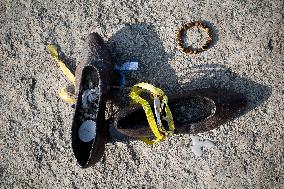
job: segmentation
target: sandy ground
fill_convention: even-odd
[[[283,1],[274,0],[254,1],[241,0],[235,1],[228,0],[220,1],[216,0],[150,1],[139,0],[65,1],[22,0],[18,1],[0,0],[0,133],[0,188],[170,188],[284,188],[284,152],[283,148],[284,106],[284,64],[283,60],[284,46]],[[141,81],[146,81],[163,88],[168,94],[196,88],[213,86],[231,89],[244,93],[249,98],[249,107],[245,114],[236,119],[209,132],[197,135],[213,142],[215,146],[204,150],[203,156],[197,157],[191,150],[191,139],[189,135],[176,135],[157,145],[150,147],[139,141],[128,140],[120,141],[113,139],[107,143],[104,158],[92,168],[80,169],[72,155],[70,139],[70,131],[73,109],[57,96],[58,89],[67,86],[68,82],[47,51],[47,44],[54,43],[59,45],[71,63],[75,63],[86,36],[93,31],[100,33],[107,42],[117,63],[136,57],[140,62],[139,70],[128,77],[131,84]],[[175,32],[181,24],[200,19],[213,27],[214,46],[207,51],[196,56],[186,56],[177,50]]]

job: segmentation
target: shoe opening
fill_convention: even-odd
[[[99,80],[99,76],[97,71],[94,67],[90,66],[86,66],[82,73],[82,77],[80,85],[80,90],[78,96],[75,114],[74,117],[72,129],[72,147],[76,158],[78,163],[82,167],[87,167],[90,159],[93,148],[93,144],[96,139],[95,134],[93,139],[88,136],[88,133],[82,134],[82,132],[80,137],[80,129],[83,125],[83,124],[87,122],[92,122],[95,126],[99,109],[99,86],[98,88]],[[87,127],[81,131],[89,132]],[[85,137],[85,139],[81,137]]]
[[[198,122],[208,117],[213,114],[216,110],[216,108],[215,103],[211,100],[206,98],[196,97],[193,97],[189,98],[183,98],[169,104],[169,106],[173,116],[174,122],[176,125],[180,125],[194,123]]]

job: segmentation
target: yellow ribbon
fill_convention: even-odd
[[[75,77],[71,71],[67,68],[64,62],[60,59],[58,51],[58,46],[54,45],[48,45],[48,48],[49,52],[54,59],[55,59],[64,75],[65,75],[70,82],[75,86]],[[70,103],[74,104],[76,101],[76,99],[72,93],[68,92],[69,91],[65,88],[66,89],[61,89],[59,92],[59,96],[65,101],[69,103]]]
[[[147,144],[156,144],[157,142],[165,140],[165,138],[172,135],[175,129],[173,120],[171,112],[168,105],[168,99],[167,97],[162,90],[150,84],[142,82],[133,86],[129,95],[134,102],[140,104],[145,112],[149,126],[153,133],[156,138],[156,139],[152,140],[146,137],[139,138]],[[146,92],[151,94],[156,97],[165,104],[166,120],[168,123],[169,130],[165,130],[162,124],[161,125],[157,124],[152,111],[150,104],[144,99],[140,96],[141,92]]]
[[[75,104],[76,102],[76,98],[75,98],[73,93],[69,92],[65,87],[63,90],[62,88],[59,92],[59,95],[64,101],[69,103],[71,104]]]

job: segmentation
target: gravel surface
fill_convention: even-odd
[[[67,1],[21,0],[17,1],[1,0],[0,5],[0,140],[0,188],[188,188],[284,188],[284,142],[283,138],[284,116],[284,64],[283,60],[284,46],[283,1],[273,0],[254,1],[244,0],[212,0],[153,1],[137,0]],[[157,145],[150,147],[139,141],[129,140],[120,141],[112,139],[107,143],[104,158],[93,167],[86,169],[79,168],[72,154],[70,136],[73,109],[59,98],[57,94],[59,89],[66,87],[69,83],[47,51],[47,45],[52,43],[60,46],[70,64],[75,64],[84,40],[88,34],[95,31],[102,35],[108,45],[117,64],[137,57],[140,62],[138,71],[127,76],[130,85],[142,81],[149,82],[164,89],[168,94],[196,88],[213,86],[236,90],[245,94],[249,100],[249,105],[246,113],[233,121],[198,136],[214,143],[214,148],[205,148],[201,157],[196,156],[191,150],[191,139],[189,135],[176,135]],[[213,30],[214,44],[209,50],[195,56],[187,56],[178,51],[175,32],[183,23],[200,20],[208,24]]]

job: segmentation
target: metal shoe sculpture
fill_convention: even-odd
[[[231,91],[213,88],[206,88],[202,89],[191,90],[185,94],[178,94],[169,96],[169,107],[172,113],[172,116],[174,120],[175,128],[174,133],[185,133],[192,134],[204,132],[211,130],[221,125],[234,118],[238,114],[245,110],[247,104],[247,100],[242,94]],[[115,118],[114,125],[117,130],[125,135],[136,138],[143,137],[153,137],[153,133],[150,129],[144,112],[141,106],[136,105],[122,110]],[[193,107],[194,103],[198,103],[200,105]],[[193,117],[199,117],[197,119]]]
[[[79,64],[76,69],[75,75],[76,81],[76,89],[75,89],[77,100],[72,126],[72,145],[73,151],[79,165],[83,168],[85,168],[99,161],[104,152],[107,133],[107,129],[105,121],[105,113],[108,88],[112,71],[113,71],[113,66],[110,54],[106,47],[102,38],[96,33],[91,33],[88,37],[81,55]]]

